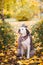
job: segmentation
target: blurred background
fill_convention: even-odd
[[[0,65],[43,65],[43,0],[0,0]],[[18,43],[18,36],[19,38],[18,30],[22,24],[25,24],[28,28],[28,29],[30,32],[32,36],[32,40],[34,48],[35,50],[36,48],[35,55],[28,59],[24,58],[26,57],[24,55],[22,60],[20,60],[18,59],[16,55],[17,55]]]
[[[0,15],[3,15],[5,19],[10,18],[11,18],[16,21],[16,20],[21,21],[35,20],[38,20],[43,17],[43,0],[0,0]],[[0,16],[0,18],[1,18],[1,17]]]

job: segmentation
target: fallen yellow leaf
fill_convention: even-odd
[[[5,54],[4,53],[0,53],[0,56],[4,56]]]

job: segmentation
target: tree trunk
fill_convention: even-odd
[[[1,18],[3,22],[4,20],[4,14],[3,10],[4,6],[4,0],[1,0]]]

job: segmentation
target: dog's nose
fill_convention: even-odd
[[[18,33],[20,33],[20,29],[19,28]]]

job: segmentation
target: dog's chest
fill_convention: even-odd
[[[21,42],[24,47],[29,47],[30,45],[30,37],[28,35],[28,37],[25,41],[24,37],[22,42]]]

